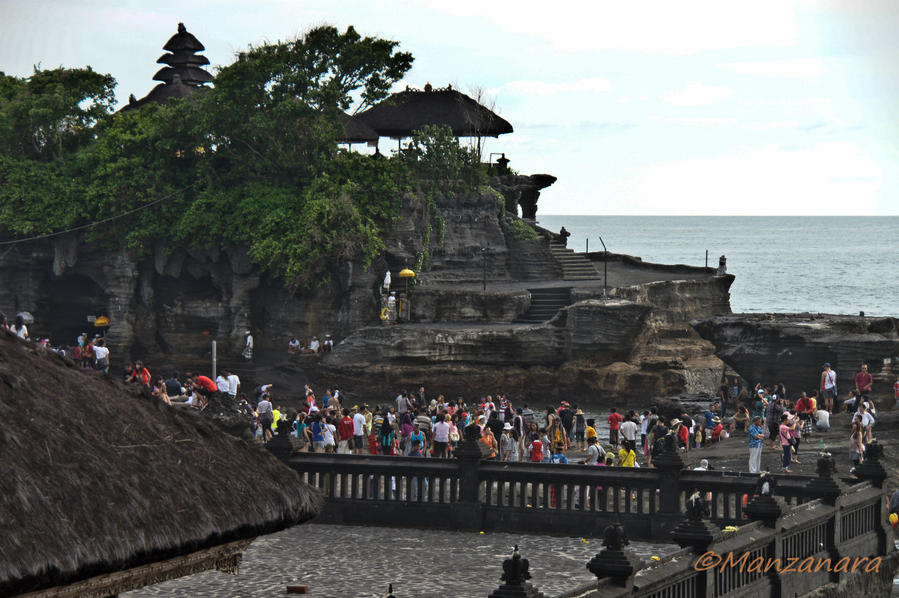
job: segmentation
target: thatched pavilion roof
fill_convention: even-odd
[[[378,133],[373,129],[355,117],[345,113],[338,114],[338,120],[343,128],[344,133],[338,140],[339,142],[352,143],[375,141],[379,139]]]
[[[185,84],[178,77],[172,83],[168,84],[161,83],[157,85],[145,96],[138,100],[129,101],[121,110],[125,110],[138,108],[148,103],[153,102],[160,104],[164,104],[171,99],[186,99],[199,94],[205,93],[209,88]]]
[[[180,575],[197,568],[197,554],[213,554],[219,567],[224,557],[216,548],[241,546],[257,535],[266,534],[309,520],[321,507],[320,495],[301,482],[296,474],[264,449],[228,435],[197,412],[183,413],[102,374],[86,373],[61,358],[23,342],[0,329],[0,455],[0,596],[12,595],[99,579],[119,579],[112,591],[77,591],[74,595],[110,595],[130,588],[120,580],[125,572],[147,570],[150,563],[166,562]]]
[[[354,117],[369,126],[382,136],[398,138],[410,136],[412,132],[426,125],[445,125],[451,128],[455,136],[496,136],[514,131],[510,123],[468,96],[450,88],[432,90],[427,85],[424,91],[408,90],[394,94],[371,108]]]

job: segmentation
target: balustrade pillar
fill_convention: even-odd
[[[450,511],[450,518],[457,529],[483,528],[483,512],[480,501],[479,490],[480,486],[478,469],[482,456],[479,439],[480,430],[476,424],[472,424],[465,429],[465,441],[453,452],[459,466],[459,491],[460,499]]]
[[[681,491],[680,478],[681,472],[684,468],[684,463],[678,449],[677,440],[675,434],[670,434],[665,437],[664,448],[660,455],[652,461],[659,474],[659,483],[658,506],[657,511],[651,522],[651,533],[654,538],[667,538],[681,519],[680,504],[680,495]]]

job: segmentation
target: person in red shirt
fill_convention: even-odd
[[[337,428],[339,438],[338,447],[338,453],[345,454],[351,452],[350,442],[353,441],[354,429],[354,425],[353,420],[350,416],[350,410],[347,408],[342,409],[343,417],[339,420]]]
[[[531,462],[540,463],[543,459],[543,454],[542,443],[539,438],[535,438],[532,442],[530,446],[530,458]]]
[[[208,377],[201,375],[197,375],[194,381],[194,388],[202,395],[208,398],[213,393],[217,392],[217,386],[213,380]]]
[[[609,441],[612,446],[617,448],[619,441],[619,434],[620,424],[623,419],[623,417],[618,413],[616,408],[612,408],[609,417],[608,415],[609,431]]]
[[[858,395],[868,399],[868,395],[871,391],[873,383],[873,376],[869,373],[867,364],[861,364],[861,370],[855,375],[855,383],[857,396]]]
[[[143,365],[141,361],[136,361],[126,382],[134,382],[149,387],[151,378],[150,372]]]

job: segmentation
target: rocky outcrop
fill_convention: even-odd
[[[891,388],[892,381],[877,379],[885,359],[891,359],[894,364],[899,353],[899,320],[889,317],[877,318],[816,314],[735,314],[728,316],[699,319],[692,322],[693,327],[702,337],[715,344],[717,355],[750,383],[773,384],[783,382],[791,396],[803,390],[818,390],[823,363],[829,362],[839,374],[838,388],[844,398],[854,386],[854,376],[861,363],[868,363],[870,371],[875,375],[875,393],[884,394]]]
[[[323,366],[350,371],[370,372],[412,364],[446,366],[469,364],[495,367],[514,366],[556,366],[577,357],[593,360],[597,363],[610,363],[628,357],[650,306],[616,300],[601,301],[589,299],[563,309],[557,317],[545,324],[532,326],[520,325],[468,327],[464,325],[438,324],[416,324],[372,327],[361,330],[341,342],[323,361]]]

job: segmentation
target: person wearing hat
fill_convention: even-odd
[[[824,402],[824,407],[831,415],[834,411],[835,403],[837,399],[837,373],[831,367],[831,363],[823,363],[820,381],[820,389]]]
[[[333,340],[330,334],[326,334],[322,343],[322,352],[331,352],[333,348]]]
[[[748,431],[749,439],[749,473],[760,473],[761,460],[763,445],[764,434],[763,419],[760,415],[753,418],[753,419]]]
[[[245,330],[245,346],[242,352],[242,356],[248,361],[253,361],[254,344],[254,339],[252,334],[250,330]]]
[[[517,444],[518,444],[514,434],[513,426],[509,422],[505,422],[500,440],[500,450],[501,460],[510,462],[517,461],[519,454],[516,450]]]
[[[353,426],[352,449],[352,453],[359,455],[364,454],[364,449],[366,433],[366,419],[364,415],[357,410],[358,406],[354,405],[352,417]]]
[[[689,431],[684,423],[679,418],[673,418],[670,423],[670,427],[673,434],[675,434],[678,440],[678,444],[685,452],[689,452]]]

